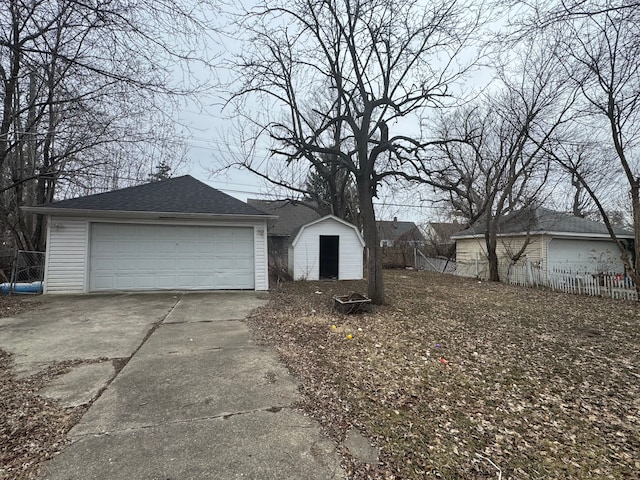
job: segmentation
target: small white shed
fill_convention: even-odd
[[[354,280],[363,278],[363,263],[364,241],[356,226],[333,215],[328,215],[301,226],[292,236],[288,251],[288,257],[289,272],[294,280],[314,280],[325,279]]]

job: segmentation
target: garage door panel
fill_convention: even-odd
[[[93,280],[94,282],[96,291],[97,290],[106,290],[113,289],[113,278],[112,276],[106,277],[102,276],[98,276]]]
[[[120,288],[120,285],[125,285],[125,289],[129,288],[134,289],[155,289],[155,275],[143,274],[138,273],[135,277],[131,277],[131,282],[128,277],[120,275],[116,276],[116,280],[114,282],[114,288]]]
[[[232,242],[219,242],[221,243],[217,243],[216,254],[219,255],[232,255],[234,252],[234,243]]]
[[[156,283],[152,288],[167,289],[180,288],[179,284],[178,284],[176,275],[159,274],[155,276]]]
[[[135,261],[137,269],[142,271],[147,270],[147,271],[156,269],[155,268],[155,259],[151,258],[139,258],[135,260]]]
[[[184,271],[184,270],[195,271],[197,268],[197,262],[195,258],[181,258],[179,262],[180,264],[180,269]]]
[[[184,288],[188,289],[193,288],[196,284],[196,276],[194,275],[178,275],[177,278],[177,282],[180,287],[180,288]]]
[[[115,278],[111,283],[112,284],[112,288],[118,285],[118,288],[133,288],[136,284],[136,276],[132,274],[128,275],[124,274],[118,274]]]
[[[162,241],[158,243],[157,252],[162,255],[164,254],[166,255],[170,254],[177,253],[177,246],[174,242],[170,242]]]
[[[161,271],[168,271],[172,272],[176,271],[178,267],[178,263],[175,258],[169,258],[162,256],[157,259],[157,266],[156,270]],[[160,255],[164,255],[164,252],[160,252]]]
[[[91,230],[90,291],[108,290],[199,289],[254,289],[253,228],[197,227],[183,226],[106,224],[94,223]]]
[[[135,249],[136,253],[145,255],[154,255],[155,253],[156,246],[155,242],[151,241],[141,240],[137,240],[135,244]]]
[[[215,243],[212,241],[210,241],[206,243],[202,242],[198,242],[196,245],[196,253],[198,253],[204,255],[214,255],[215,253]]]
[[[240,258],[236,259],[236,260],[234,268],[238,271],[244,271],[247,273],[249,273],[253,271],[253,261],[254,260],[246,258],[244,259]]]
[[[136,262],[129,258],[117,258],[114,263],[114,269],[120,273],[126,273],[130,272],[133,273],[137,268]]]
[[[214,258],[210,257],[209,258],[205,258],[199,259],[196,265],[196,270],[200,272],[213,272],[215,268],[215,262]]]
[[[217,271],[221,273],[228,270],[232,270],[234,267],[234,259],[232,258],[220,258],[217,260],[216,271]]]
[[[199,288],[209,288],[209,285],[215,284],[214,280],[214,276],[212,275],[197,275],[196,278],[196,286]]]

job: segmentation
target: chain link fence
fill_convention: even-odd
[[[7,278],[7,271],[8,258],[3,256],[2,279],[5,282],[0,284],[1,293],[42,293],[44,276],[45,252],[27,251],[19,250],[14,253],[11,263],[11,266],[9,278]]]

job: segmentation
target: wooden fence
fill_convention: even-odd
[[[635,285],[631,279],[620,274],[610,273],[600,273],[596,274],[566,270],[555,269],[549,272],[527,263],[522,265],[514,265],[510,267],[505,278],[506,283],[514,285],[530,287],[545,287],[557,291],[574,294],[594,296],[604,296],[617,299],[638,300],[638,295]]]

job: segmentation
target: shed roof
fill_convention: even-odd
[[[499,222],[498,235],[539,234],[561,234],[566,236],[587,237],[609,237],[609,232],[603,223],[540,207],[523,209],[506,216]],[[486,230],[485,225],[480,222],[472,227],[453,235],[451,239],[459,239],[484,235]],[[628,230],[618,227],[614,227],[614,233],[623,238],[633,238],[633,233]]]
[[[333,220],[351,229],[355,232],[358,239],[362,247],[364,247],[365,243],[363,238],[360,232],[356,226],[340,218],[333,215],[328,215],[321,218],[317,219],[299,227],[291,236],[291,246],[295,247],[298,240],[304,230],[313,226],[317,224],[331,220]]]
[[[269,214],[251,206],[212,187],[188,175],[92,195],[58,201],[24,209],[39,213],[118,212],[162,213],[223,215],[260,216],[271,218]]]
[[[312,208],[307,205],[297,201],[289,199],[279,200],[268,200],[248,199],[247,203],[252,206],[270,214],[278,216],[278,219],[269,226],[268,234],[274,236],[290,236],[303,225],[320,218],[320,214]]]

